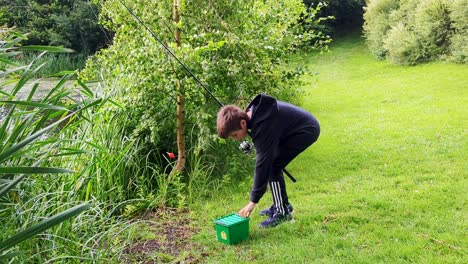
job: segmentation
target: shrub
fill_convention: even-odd
[[[389,23],[393,26],[399,23],[403,23],[409,28],[407,29],[413,30],[414,24],[415,24],[414,19],[414,13],[417,8],[418,8],[419,2],[422,0],[397,0],[398,4],[398,8],[388,11],[389,13]]]
[[[428,60],[436,59],[440,56],[448,52],[449,44],[449,38],[452,32],[451,27],[451,22],[449,14],[448,5],[442,0],[422,0],[418,6],[414,15],[415,20],[414,29],[420,40],[422,50]]]
[[[364,31],[369,48],[373,54],[380,58],[389,58],[392,62],[410,65],[424,61],[444,59],[451,56],[453,61],[466,62],[467,47],[466,47],[468,31],[466,18],[468,14],[468,0],[458,0],[454,1],[442,0],[400,0],[396,1],[378,0],[370,0],[366,9]]]
[[[413,65],[417,64],[424,57],[421,51],[419,41],[416,35],[406,27],[403,23],[400,23],[393,27],[392,27],[385,38],[383,48],[388,51],[387,57],[388,57],[390,61],[396,64]]]
[[[29,32],[28,40],[22,42],[25,44],[36,45],[62,45],[68,48],[71,48],[81,53],[93,53],[97,50],[109,44],[110,40],[109,32],[105,32],[97,22],[99,10],[98,5],[93,1],[85,0],[63,1],[0,0],[0,25],[4,25],[17,28],[19,32]]]
[[[383,46],[387,31],[391,29],[390,13],[395,10],[399,7],[399,2],[392,0],[375,0],[369,2],[367,7],[365,9],[364,20],[365,18],[364,29],[364,34],[366,37],[366,41],[369,48],[372,54],[381,59],[385,58],[386,54],[386,50]]]
[[[467,63],[468,61],[468,0],[454,0],[449,4],[450,16],[451,20],[453,21],[452,25],[454,32],[450,40],[451,43],[449,48],[452,60],[456,62],[463,63]]]

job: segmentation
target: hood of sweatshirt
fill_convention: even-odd
[[[247,107],[246,111],[250,109],[252,111],[251,118],[250,122],[248,124],[248,128],[255,131],[257,127],[266,121],[271,121],[271,119],[275,117],[278,112],[278,108],[276,99],[265,94],[261,93],[254,98]]]

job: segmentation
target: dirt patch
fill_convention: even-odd
[[[195,243],[191,242],[192,235],[196,234],[199,230],[195,227],[191,225],[190,216],[188,210],[168,209],[166,208],[151,212],[141,217],[142,220],[148,220],[148,224],[142,233],[145,233],[140,240],[136,241],[130,246],[125,249],[124,253],[126,254],[125,263],[187,263],[199,263],[206,255]]]

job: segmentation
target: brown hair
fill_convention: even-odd
[[[248,124],[249,118],[246,112],[242,110],[238,107],[234,105],[228,105],[221,108],[218,113],[217,118],[217,130],[219,137],[224,139],[228,138],[230,133],[236,130],[241,129],[241,120],[245,120]]]

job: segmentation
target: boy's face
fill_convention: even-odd
[[[234,131],[229,134],[229,137],[233,139],[238,141],[244,139],[247,135],[247,125],[245,120],[241,120],[240,126],[241,124],[241,129],[237,130]]]

